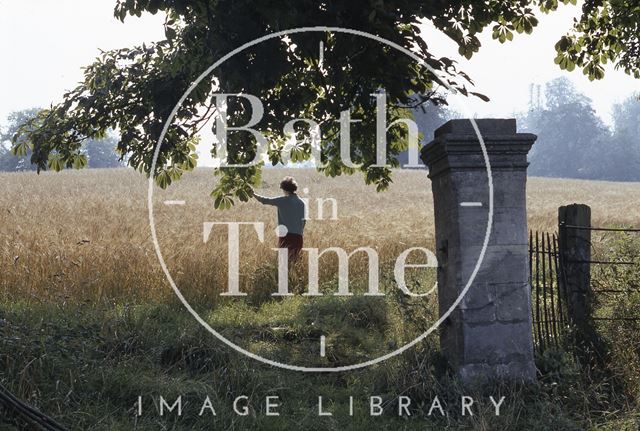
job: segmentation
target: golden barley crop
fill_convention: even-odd
[[[131,169],[72,171],[60,173],[5,173],[0,176],[5,191],[0,199],[0,257],[2,264],[0,291],[3,296],[28,301],[54,301],[61,304],[79,301],[150,300],[173,296],[153,250],[147,214],[147,180]],[[323,248],[338,246],[348,251],[361,246],[370,246],[379,252],[381,265],[392,262],[403,249],[415,246],[432,247],[434,232],[430,183],[424,171],[399,171],[394,173],[394,183],[388,191],[378,194],[357,175],[332,179],[308,169],[285,170],[266,169],[260,193],[276,196],[279,179],[286,174],[294,175],[302,188],[301,196],[310,199],[310,217],[305,234],[305,246]],[[158,236],[165,260],[178,285],[202,299],[217,297],[227,286],[227,236],[224,227],[215,227],[208,242],[203,242],[203,223],[217,221],[265,222],[264,243],[259,241],[254,229],[241,229],[241,289],[255,288],[275,275],[275,210],[255,202],[239,203],[229,211],[216,211],[209,195],[215,180],[211,169],[199,169],[163,191],[155,189],[154,204]],[[530,229],[555,231],[557,206],[574,202],[592,205],[594,225],[640,225],[637,205],[640,200],[640,184],[530,178],[528,184],[528,210]],[[337,203],[337,220],[332,220],[332,203],[325,200],[322,221],[318,209],[318,198],[334,198]],[[355,259],[352,274],[364,273],[365,259]],[[333,261],[323,267],[322,277],[331,277]],[[185,205],[163,205],[164,200],[185,200]]]

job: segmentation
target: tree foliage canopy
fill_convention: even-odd
[[[212,93],[248,93],[257,96],[264,103],[264,115],[258,127],[270,141],[268,156],[273,165],[283,162],[285,149],[282,125],[294,118],[313,118],[322,126],[323,172],[333,176],[358,170],[381,191],[391,182],[391,169],[375,166],[375,107],[371,94],[383,89],[387,93],[389,122],[406,116],[407,108],[426,102],[444,103],[441,92],[445,86],[464,95],[473,94],[465,86],[473,84],[471,78],[458,69],[454,60],[434,56],[420,34],[420,20],[427,19],[459,45],[459,53],[469,58],[480,49],[478,34],[489,27],[494,39],[504,42],[512,39],[514,33],[531,33],[537,24],[535,11],[553,12],[558,6],[558,0],[462,1],[372,0],[329,1],[293,0],[117,0],[114,17],[121,20],[144,13],[166,13],[165,39],[156,43],[105,52],[85,69],[84,83],[66,94],[63,100],[23,126],[13,138],[17,146],[26,138],[37,170],[77,165],[83,140],[104,136],[108,129],[116,129],[122,135],[117,147],[132,167],[155,177],[163,188],[197,165],[197,133],[215,113]],[[272,40],[234,56],[191,92],[179,109],[162,143],[155,171],[151,172],[154,148],[169,114],[190,84],[215,61],[246,42],[279,30],[319,25],[360,30],[380,36],[415,52],[433,69],[425,70],[406,55],[354,35],[305,33]],[[221,177],[213,193],[217,206],[229,206],[234,196],[246,201],[251,187],[259,178],[260,166],[244,168],[224,168],[217,172]],[[351,158],[360,167],[351,169],[341,162],[336,141],[340,129],[335,119],[348,108],[360,122],[353,124]],[[236,163],[254,159],[254,143],[245,132],[229,135],[229,160]],[[396,156],[406,148],[406,130],[396,126],[388,132],[387,158],[391,166],[397,165]],[[229,124],[245,124],[251,113],[246,103],[239,101],[229,103]],[[295,160],[307,160],[312,156],[309,139],[303,139],[291,150]],[[626,61],[625,52],[613,49],[608,58]],[[318,56],[319,40],[325,45],[324,62],[320,66]],[[558,48],[566,55],[574,55],[566,41]],[[303,127],[296,131],[309,138]],[[61,162],[51,165],[52,157]]]
[[[556,44],[557,55],[556,62],[563,69],[571,71],[577,66],[582,68],[584,73],[592,80],[604,78],[604,69],[601,65],[611,62],[636,79],[640,78],[640,10],[640,3],[636,0],[585,0],[582,10],[581,18],[575,22],[573,29]]]

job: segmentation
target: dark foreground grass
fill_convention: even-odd
[[[582,429],[637,430],[640,416],[631,396],[611,381],[590,379],[568,355],[550,352],[538,362],[542,373],[538,384],[526,387],[490,386],[471,392],[461,390],[451,378],[432,338],[398,357],[359,371],[320,375],[282,370],[248,359],[225,346],[205,331],[176,303],[148,305],[77,305],[65,307],[52,305],[28,306],[16,302],[0,305],[0,382],[20,397],[74,429],[85,430],[291,429],[300,430],[355,429],[578,430]],[[161,418],[158,411],[161,396],[171,404],[182,395],[183,414],[167,413]],[[0,409],[2,429],[29,428],[8,412]],[[369,399],[371,395],[382,396],[384,411],[382,416],[369,416]],[[233,399],[246,394],[249,412],[246,417],[233,412]],[[461,416],[461,393],[474,397],[473,416]],[[279,416],[266,416],[265,398],[279,396]],[[410,415],[398,416],[397,398],[402,395],[411,397]],[[499,416],[495,416],[489,395],[506,397]],[[428,411],[437,395],[447,416],[435,409],[429,417]],[[208,409],[202,417],[198,414],[208,396],[215,411],[215,418]],[[318,417],[318,399],[321,395],[324,409],[334,415]],[[136,401],[143,395],[143,416],[137,416]],[[353,417],[349,413],[349,396],[354,398]]]

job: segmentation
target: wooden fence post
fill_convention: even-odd
[[[562,288],[561,292],[566,298],[569,322],[572,326],[572,339],[578,354],[586,364],[596,365],[602,362],[604,349],[603,343],[595,329],[593,317],[593,296],[590,271],[591,263],[591,207],[581,204],[573,204],[560,207],[558,214],[559,230],[559,252],[560,256],[559,283]]]
[[[580,204],[573,204],[560,207],[558,212],[560,257],[561,265],[559,277],[567,303],[570,323],[574,325],[578,331],[583,332],[590,325],[592,298],[590,283],[591,239],[591,210],[589,206]]]

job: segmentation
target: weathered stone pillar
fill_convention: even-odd
[[[440,338],[442,351],[463,382],[468,383],[490,379],[518,381],[533,381],[536,375],[533,357],[533,347],[527,242],[526,187],[527,154],[537,137],[532,134],[516,133],[516,119],[484,119],[476,121],[484,141],[491,165],[493,189],[493,219],[489,241],[480,267],[466,294],[440,327]],[[436,130],[434,139],[422,151],[422,159],[428,167],[433,190],[437,254],[439,263],[438,278],[439,309],[441,315],[451,308],[467,284],[481,255],[489,218],[489,177],[479,140],[469,120],[451,120]]]

